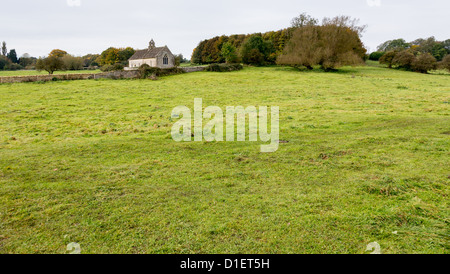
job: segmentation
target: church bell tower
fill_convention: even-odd
[[[152,39],[149,44],[149,49],[151,49],[155,48],[155,43],[153,39]]]

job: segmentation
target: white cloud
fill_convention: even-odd
[[[67,0],[67,5],[70,7],[77,7],[81,6],[81,0]]]
[[[380,7],[381,5],[381,0],[367,0],[367,4],[371,7]]]

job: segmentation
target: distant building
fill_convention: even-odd
[[[167,46],[161,47],[156,47],[153,38],[149,44],[148,49],[141,50],[137,50],[133,56],[129,60],[129,67],[125,69],[131,70],[139,68],[141,65],[146,64],[151,67],[166,68],[171,68],[175,66],[175,58]]]

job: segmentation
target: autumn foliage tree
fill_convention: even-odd
[[[59,57],[59,58],[63,57],[68,54],[66,51],[58,49],[55,49],[50,52],[49,57]]]
[[[198,64],[222,63],[227,61],[222,51],[225,44],[229,43],[236,48],[237,57],[239,59],[242,52],[242,48],[245,42],[252,36],[257,35],[261,36],[263,41],[267,43],[271,43],[273,51],[268,55],[265,61],[273,64],[277,55],[281,54],[292,34],[292,28],[283,29],[284,30],[266,32],[261,34],[253,34],[245,35],[243,34],[227,36],[219,36],[206,40],[200,42],[193,52],[191,59],[191,63]],[[252,56],[258,55],[254,50]],[[250,54],[250,50],[246,52]]]
[[[288,43],[283,54],[277,58],[277,63],[283,65],[288,65],[296,67],[305,67],[311,70],[315,65],[319,65],[325,70],[333,70],[342,66],[362,64],[366,51],[360,39],[360,35],[364,30],[365,26],[358,26],[358,21],[345,16],[330,18],[325,18],[321,26],[304,26],[295,30],[291,39]]]
[[[119,63],[123,65],[126,65],[129,58],[135,53],[134,49],[130,47],[124,48],[118,48],[110,47],[101,53],[101,54],[96,60],[96,62],[102,66],[107,65],[113,65],[117,63]]]

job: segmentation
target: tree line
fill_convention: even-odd
[[[223,35],[201,41],[198,46],[194,49],[191,59],[191,63],[196,64],[231,63],[238,63],[242,62],[246,64],[260,65],[275,64],[276,58],[283,50],[286,43],[289,39],[292,32],[292,28],[288,28],[282,30],[263,33],[248,34],[246,35],[243,34],[227,36]]]
[[[370,54],[369,59],[379,62],[386,65],[390,68],[394,68],[426,73],[431,70],[438,69],[446,69],[450,71],[450,39],[443,41],[439,41],[434,37],[427,38],[420,38],[410,42],[407,42],[403,39],[390,40],[385,42],[378,46],[377,51]]]
[[[362,63],[366,52],[360,37],[366,26],[358,26],[359,21],[346,16],[340,16],[333,18],[323,18],[321,25],[317,19],[303,13],[292,19],[290,28],[275,31],[243,35],[219,36],[209,39],[200,42],[193,52],[191,62],[196,64],[227,63],[241,63],[252,65],[267,65],[276,64],[311,69],[319,64],[324,70],[332,70],[344,65],[353,65]]]

